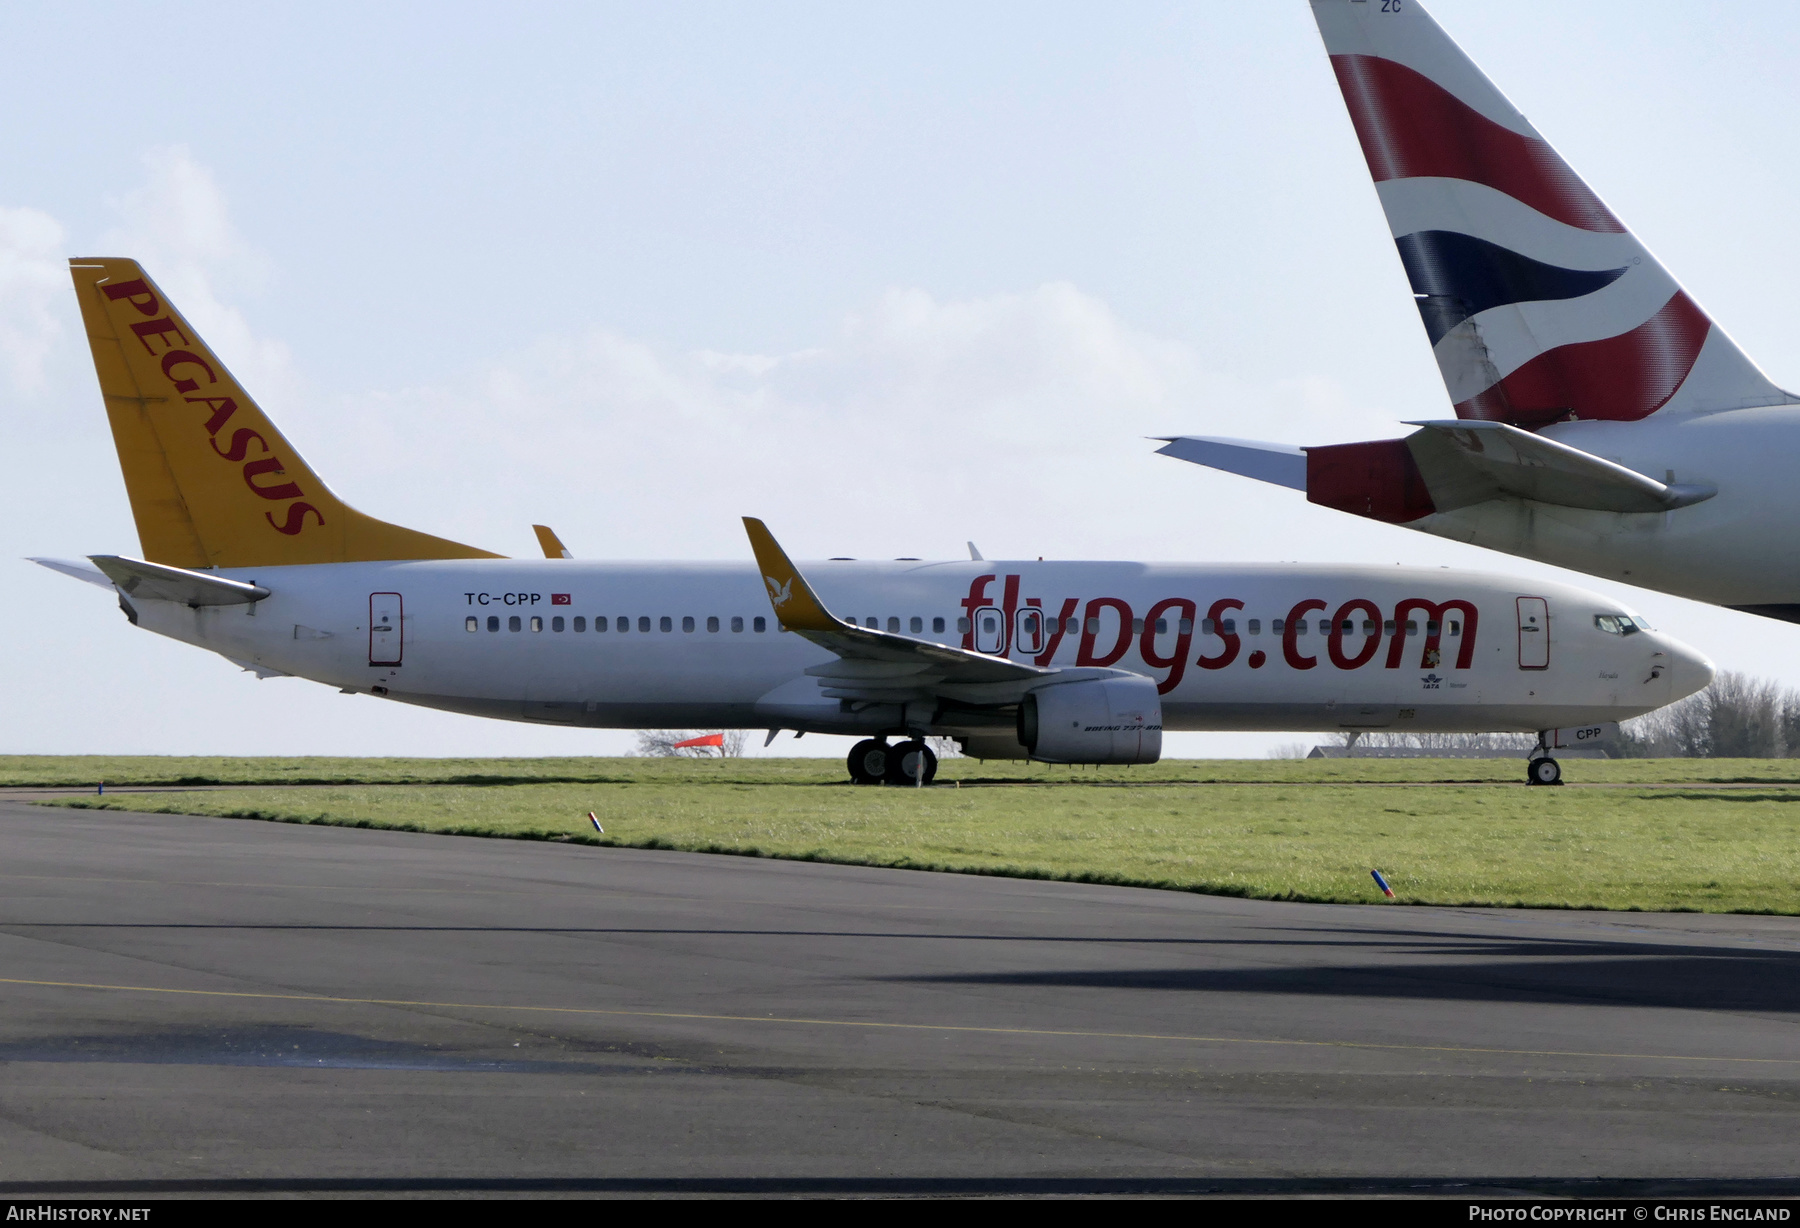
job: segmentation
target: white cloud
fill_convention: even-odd
[[[138,261],[243,383],[266,407],[297,403],[298,382],[287,345],[254,332],[239,309],[227,303],[237,293],[265,285],[272,275],[269,259],[236,230],[225,195],[208,168],[196,161],[184,145],[151,148],[141,157],[146,180],[110,202],[119,224],[101,237],[99,255],[126,255]]]
[[[52,216],[30,208],[0,208],[0,363],[14,389],[22,393],[39,393],[46,387],[46,363],[63,336],[56,309],[62,305],[70,284],[63,254],[65,236],[63,227]]]
[[[545,340],[451,384],[344,397],[331,410],[327,435],[358,441],[337,459],[363,469],[344,489],[374,488],[444,507],[442,491],[480,492],[480,502],[517,520],[557,515],[578,554],[715,557],[736,552],[735,517],[749,511],[820,529],[802,551],[911,554],[987,531],[1037,542],[1034,553],[1101,550],[1135,479],[1119,476],[1174,463],[1149,460],[1148,435],[1184,431],[1316,440],[1385,434],[1390,422],[1346,405],[1341,390],[1317,380],[1256,387],[1205,372],[1188,346],[1131,328],[1097,299],[1063,282],[1026,292],[944,302],[919,289],[893,289],[846,318],[827,343],[787,354],[668,353],[602,328]],[[459,532],[514,535],[516,527],[488,520],[461,498]],[[1087,539],[1045,547],[1055,525],[1086,524]],[[396,497],[382,513],[403,518],[405,500]]]

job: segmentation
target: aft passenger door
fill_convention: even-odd
[[[373,593],[370,597],[369,665],[374,666],[396,666],[402,663],[404,634],[402,599],[399,593]]]
[[[1518,664],[1520,669],[1547,670],[1549,663],[1549,645],[1547,600],[1537,597],[1518,597],[1517,601],[1518,621]]]

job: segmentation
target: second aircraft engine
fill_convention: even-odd
[[[1045,685],[1026,695],[1019,707],[1018,737],[1033,759],[1054,763],[1083,764],[1120,764],[1153,763],[1160,759],[1163,717],[1156,683],[1145,676],[1123,675]]]

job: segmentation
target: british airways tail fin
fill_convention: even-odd
[[[1415,0],[1311,0],[1315,17],[1458,418],[1498,421],[1531,430],[1569,418],[1635,421],[1654,413],[1675,414],[1800,401],[1773,384],[1706,314]]]

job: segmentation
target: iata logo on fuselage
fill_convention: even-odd
[[[1422,678],[1422,689],[1432,690],[1439,689],[1444,680],[1434,673],[1430,673]]]

